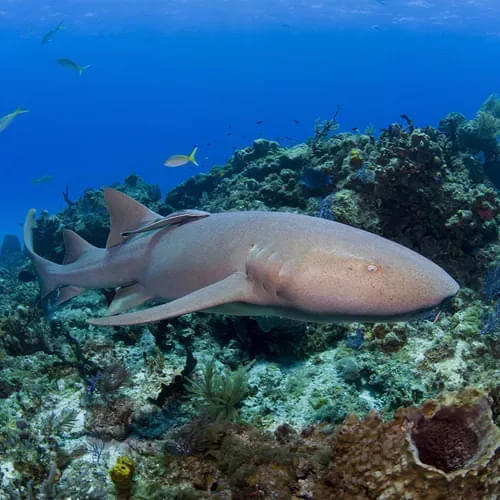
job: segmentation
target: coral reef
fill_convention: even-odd
[[[161,189],[132,174],[116,187],[163,215],[186,207],[207,210],[276,210],[300,212],[354,225],[396,240],[436,261],[461,282],[462,290],[445,308],[417,321],[394,324],[310,324],[278,319],[191,314],[145,327],[95,328],[85,321],[91,315],[100,314],[112,298],[113,290],[88,291],[57,310],[39,302],[35,271],[13,241],[5,242],[0,267],[0,498],[114,498],[117,494],[139,499],[234,498],[318,499],[335,498],[495,498],[499,492],[498,431],[500,396],[498,357],[500,353],[499,244],[500,202],[497,183],[499,99],[493,95],[470,121],[455,112],[442,119],[439,129],[416,127],[408,116],[379,133],[338,133],[337,117],[317,123],[314,137],[288,149],[264,138],[235,153],[228,163],[189,179],[162,197]],[[35,235],[35,249],[47,258],[63,261],[62,228],[71,228],[96,245],[104,246],[109,227],[102,192],[88,189],[78,200],[65,191],[66,209],[58,214],[41,213]]]

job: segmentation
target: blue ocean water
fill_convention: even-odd
[[[338,107],[341,130],[362,129],[372,123],[378,130],[407,113],[418,126],[434,125],[450,111],[459,111],[471,119],[483,101],[500,87],[500,3],[494,0],[456,2],[451,0],[265,1],[116,1],[108,0],[83,2],[19,0],[0,0],[0,117],[20,106],[30,112],[17,117],[0,135],[1,203],[0,239],[5,233],[18,233],[26,212],[31,206],[53,212],[65,207],[62,193],[68,185],[70,198],[75,198],[86,188],[117,183],[133,171],[161,187],[164,192],[195,173],[206,171],[229,158],[235,149],[247,146],[258,136],[277,140],[285,145],[300,142],[312,134],[316,118],[329,119]],[[162,163],[172,154],[188,154],[196,143],[200,167],[165,168]],[[91,67],[82,76],[55,63],[62,56]],[[41,44],[42,36],[61,21],[65,29],[54,34],[52,42]],[[47,182],[33,183],[44,176]]]

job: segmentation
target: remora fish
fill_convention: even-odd
[[[154,298],[170,302],[144,310],[89,320],[94,325],[127,325],[153,322],[195,311],[216,312],[240,315],[268,315],[311,321],[399,321],[439,305],[457,293],[459,286],[443,269],[424,257],[400,245],[373,234],[343,224],[303,215],[272,212],[233,212],[212,214],[189,210],[162,217],[125,195],[113,189],[105,189],[104,194],[110,216],[111,226],[106,248],[95,248],[72,231],[64,230],[66,253],[62,266],[51,262],[34,253],[32,231],[35,221],[33,208],[27,215],[24,228],[24,243],[40,278],[42,298],[59,288],[59,304],[89,288],[119,287],[107,314],[117,314]]]
[[[28,110],[24,110],[19,107],[17,107],[15,111],[6,115],[2,117],[0,117],[0,132],[4,131],[11,123],[17,115],[29,112]]]
[[[57,63],[63,67],[74,70],[74,71],[78,72],[79,76],[82,76],[84,71],[88,69],[91,65],[80,66],[76,63],[70,59],[66,58],[59,58],[58,60],[57,58]]]

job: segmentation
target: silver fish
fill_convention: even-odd
[[[24,110],[19,107],[17,107],[15,111],[6,115],[2,117],[0,117],[0,132],[3,132],[12,122],[15,118],[17,116],[20,114],[26,113],[30,112],[28,110]]]

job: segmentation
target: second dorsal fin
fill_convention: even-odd
[[[110,230],[107,241],[106,247],[111,247],[123,242],[122,233],[130,232],[150,224],[163,217],[128,196],[112,188],[106,188],[104,191],[104,196],[109,214],[110,218]]]
[[[76,233],[72,231],[67,229],[63,229],[63,237],[65,248],[65,254],[63,264],[69,264],[75,262],[84,253],[91,250],[97,249]]]

